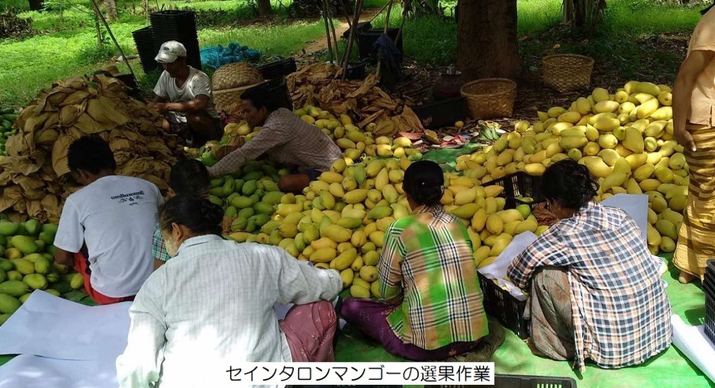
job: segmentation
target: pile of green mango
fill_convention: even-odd
[[[58,225],[50,223],[42,224],[36,220],[30,220],[24,223],[12,222],[3,217],[0,221],[0,324],[4,323],[29,297],[34,290],[40,289],[57,296],[64,294],[83,287],[83,277],[79,274],[70,272],[68,267],[54,262],[54,248],[53,244]]]
[[[253,161],[246,164],[237,173],[211,180],[210,201],[225,208],[225,217],[235,217],[231,225],[231,232],[237,232],[241,231],[252,232],[257,231],[271,219],[283,195],[277,184],[281,176],[288,174],[288,170],[280,170],[274,165],[268,162],[258,161]]]
[[[5,155],[5,144],[7,140],[15,131],[13,124],[18,116],[12,108],[4,108],[0,107],[0,155]]]

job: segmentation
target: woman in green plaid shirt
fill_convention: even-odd
[[[472,257],[472,244],[465,225],[456,217],[446,212],[440,204],[444,184],[443,172],[436,163],[424,161],[412,164],[406,171],[403,184],[413,215],[394,222],[386,232],[382,256],[379,265],[378,280],[384,301],[349,298],[344,301],[341,311],[342,318],[382,344],[390,353],[416,361],[442,360],[472,351],[480,344],[480,340],[489,334],[488,322],[483,307],[483,299]]]
[[[167,195],[167,200],[179,194],[194,195],[204,197],[208,199],[209,195],[210,181],[208,170],[202,163],[194,159],[181,159],[172,167],[169,182],[169,189]],[[158,224],[152,240],[152,254],[155,260],[155,269],[157,269],[171,258],[166,249]]]

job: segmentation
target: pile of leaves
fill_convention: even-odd
[[[14,38],[19,39],[27,38],[33,34],[32,25],[32,19],[25,19],[17,17],[14,11],[9,10],[0,15],[0,39]]]
[[[305,67],[287,77],[288,87],[290,91],[294,106],[317,106],[337,116],[348,115],[356,122],[358,127],[362,128],[372,123],[376,123],[377,129],[372,132],[379,136],[393,136],[399,132],[423,132],[424,128],[416,114],[401,99],[394,99],[378,87],[378,80],[372,73],[364,80],[341,80],[342,69],[333,65],[321,63],[317,63]]]
[[[78,189],[78,185],[71,176],[67,163],[68,148],[72,142],[86,135],[96,134],[108,142],[114,154],[119,175],[140,177],[155,184],[162,190],[166,190],[171,166],[182,151],[174,136],[168,134],[161,129],[161,117],[145,104],[128,96],[126,87],[120,80],[102,75],[94,75],[89,78],[74,78],[62,81],[42,91],[38,97],[21,112],[15,124],[19,129],[18,133],[9,138],[6,144],[6,155],[0,162],[0,187],[2,191],[0,202],[0,212],[11,209],[21,218],[26,216],[43,221],[58,222],[62,205],[67,196]]]

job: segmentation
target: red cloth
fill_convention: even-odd
[[[127,301],[134,301],[134,296],[119,298],[115,298],[106,296],[93,289],[90,282],[91,272],[88,260],[81,252],[75,254],[75,267],[78,273],[82,275],[84,279],[85,290],[94,301],[101,305],[112,304]]]
[[[297,305],[291,308],[284,320],[280,321],[280,327],[286,337],[291,353],[293,362],[335,362],[333,340],[337,325],[337,315],[331,302],[324,301],[302,305]]]

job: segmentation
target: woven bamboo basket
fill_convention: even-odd
[[[586,56],[571,54],[558,54],[544,57],[542,61],[543,67],[543,78],[545,85],[554,89],[562,93],[572,91],[586,89],[590,88],[592,69],[593,71],[594,60]]]
[[[466,84],[461,87],[461,95],[466,98],[469,116],[473,119],[500,118],[507,117],[511,117],[516,96],[516,84],[513,80],[498,78],[492,78],[473,81]]]
[[[213,90],[213,100],[216,108],[219,112],[223,111],[231,115],[237,115],[241,113],[237,111],[240,104],[240,98],[243,92],[252,87],[261,83],[259,83],[223,90]]]
[[[244,62],[238,62],[225,65],[216,70],[212,78],[212,87],[214,91],[221,91],[229,89],[233,89],[249,85],[254,85],[264,81],[260,71],[249,64]]]

